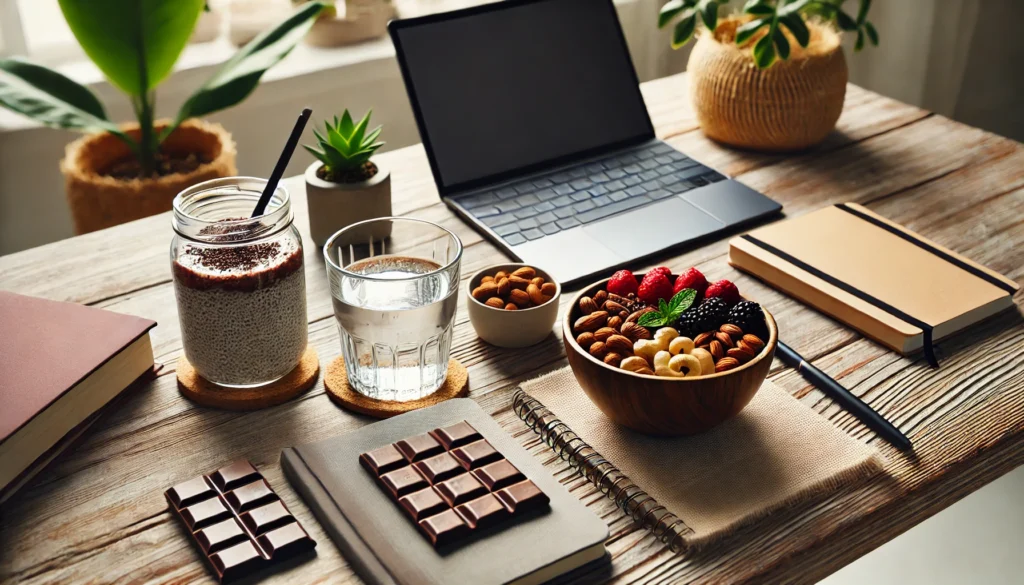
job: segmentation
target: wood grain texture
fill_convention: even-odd
[[[762,351],[751,360],[732,370],[679,379],[639,374],[611,366],[589,354],[575,339],[573,326],[582,315],[579,305],[581,297],[593,298],[596,292],[606,288],[609,279],[604,279],[580,291],[570,302],[563,314],[562,325],[562,338],[568,362],[578,383],[595,405],[610,419],[617,423],[643,433],[664,436],[692,435],[708,430],[737,415],[753,398],[769,373],[778,339],[777,325],[769,312],[765,313],[769,336]]]
[[[1024,318],[1007,314],[938,345],[943,367],[933,371],[921,360],[899,356],[726,265],[727,236],[718,241],[654,258],[649,266],[665,265],[677,272],[695,265],[711,279],[728,278],[773,312],[782,339],[891,420],[916,443],[916,457],[908,458],[879,442],[889,461],[883,478],[776,515],[700,557],[678,557],[636,527],[605,498],[558,459],[510,412],[511,384],[566,365],[559,326],[540,344],[520,350],[500,349],[477,340],[460,301],[451,354],[469,369],[470,394],[577,496],[610,525],[611,566],[585,568],[559,579],[558,583],[812,583],[1024,462]],[[0,509],[0,581],[15,583],[211,583],[209,574],[167,510],[162,492],[170,485],[238,458],[252,459],[320,545],[316,559],[268,579],[268,583],[355,583],[359,582],[282,475],[277,462],[281,448],[338,435],[373,421],[330,404],[322,384],[285,405],[255,412],[236,413],[194,406],[178,394],[173,366],[181,351],[169,265],[170,217],[162,215],[0,258],[0,289],[82,302],[157,319],[153,340],[163,373],[99,421],[73,451],[63,455]],[[788,157],[727,150],[700,134],[687,99],[685,75],[644,84],[643,93],[659,135],[690,156],[719,168],[783,203],[789,217],[841,201],[855,201],[1021,283],[1024,279],[1024,149],[1022,145],[851,86],[836,132],[816,149]],[[463,279],[483,267],[509,260],[439,203],[421,146],[385,154],[392,169],[394,212],[442,222],[464,239]],[[340,354],[322,260],[310,253],[306,268],[311,343],[325,364]],[[861,441],[879,443],[873,434],[777,360],[769,373],[772,380]],[[286,183],[295,200],[296,223],[309,243],[301,179]],[[572,295],[560,300],[564,312]]]

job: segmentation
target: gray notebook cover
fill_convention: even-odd
[[[282,451],[282,466],[288,478],[362,579],[372,584],[471,583],[480,585],[541,582],[606,555],[603,545],[609,534],[606,524],[572,495],[471,399],[456,399],[369,425],[351,433]],[[438,553],[401,510],[381,489],[358,461],[359,454],[393,442],[465,419],[550,497],[550,511],[512,522],[464,545]]]

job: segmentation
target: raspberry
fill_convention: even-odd
[[[671,269],[662,265],[661,267],[657,267],[653,269],[649,272],[658,272],[663,273],[665,277],[671,279],[672,275]]]
[[[655,269],[645,275],[639,286],[637,295],[640,300],[650,305],[658,306],[659,299],[669,300],[672,296],[672,284],[668,277],[661,271]]]
[[[700,271],[695,268],[690,268],[684,272],[676,279],[673,290],[675,295],[682,290],[688,288],[694,289],[697,293],[695,300],[696,303],[703,299],[708,283],[705,277]]]
[[[716,297],[720,298],[730,306],[734,305],[740,301],[740,295],[736,285],[727,280],[723,279],[709,285],[705,292],[705,298],[711,298]]]
[[[635,294],[638,290],[638,284],[636,278],[630,270],[621,270],[613,274],[606,287],[608,292],[625,297],[631,293]]]

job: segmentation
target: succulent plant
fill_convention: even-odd
[[[332,126],[330,121],[325,120],[326,136],[314,129],[319,149],[308,145],[302,146],[323,163],[323,178],[334,181],[345,180],[358,180],[372,174],[364,171],[372,155],[385,143],[376,141],[382,130],[381,126],[367,132],[372,109],[357,123],[354,122],[347,108],[340,119],[335,115]]]

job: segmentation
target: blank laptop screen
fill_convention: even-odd
[[[653,137],[653,132],[611,0],[542,0],[533,2],[509,2],[494,10],[475,11],[460,17],[427,18],[411,24],[398,23],[391,29],[423,138],[434,165],[435,176],[443,193],[491,182],[550,163]]]

